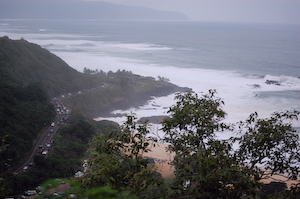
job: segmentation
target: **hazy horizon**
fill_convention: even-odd
[[[98,7],[92,6],[83,8],[79,6],[74,2],[98,1],[128,6],[133,6],[142,14],[146,14],[141,7],[154,9],[160,11],[167,11],[181,13],[185,15],[193,21],[216,22],[229,22],[272,23],[285,23],[300,24],[300,0],[217,0],[136,0],[57,0],[1,0],[0,5],[0,18],[5,19],[9,19],[8,16],[16,16],[20,13],[27,13],[30,17],[31,12],[40,14],[41,17],[45,12],[49,12],[55,16],[56,12],[65,12],[67,17],[70,10],[75,9],[75,13],[79,16],[84,14],[80,11],[91,11],[90,13],[96,12],[98,15],[104,12],[109,14],[116,11],[116,9],[105,9],[105,11],[101,11],[101,7],[99,3]],[[23,10],[25,6],[27,9]]]
[[[119,4],[135,6],[141,6],[160,10],[180,12],[188,16],[191,20],[200,21],[232,22],[276,23],[295,23],[300,24],[300,0],[225,0],[184,0],[135,0],[104,0],[105,2],[109,2]]]

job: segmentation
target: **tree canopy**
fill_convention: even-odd
[[[56,140],[57,147],[53,149],[53,153],[49,158],[51,162],[47,162],[42,158],[37,156],[35,160],[37,168],[51,169],[51,176],[59,177],[60,172],[68,172],[72,173],[79,162],[71,156],[81,156],[86,149],[84,144],[90,143],[89,151],[90,155],[88,167],[82,178],[76,179],[80,182],[77,192],[79,198],[95,198],[107,194],[113,198],[224,198],[299,198],[300,183],[287,189],[285,183],[273,183],[263,186],[260,180],[276,174],[286,175],[290,179],[298,179],[300,166],[299,139],[298,133],[293,127],[293,120],[297,120],[300,112],[295,110],[274,113],[268,118],[260,118],[258,113],[252,113],[245,121],[241,121],[235,125],[225,123],[226,113],[223,109],[224,103],[222,99],[218,97],[215,90],[210,90],[207,94],[199,95],[193,92],[178,93],[175,98],[176,102],[168,111],[169,116],[162,121],[162,130],[165,134],[164,141],[170,144],[167,150],[176,153],[173,162],[175,178],[167,181],[163,179],[160,173],[143,158],[151,148],[152,144],[149,134],[148,122],[137,124],[135,116],[128,116],[126,121],[120,128],[106,121],[102,121],[102,127],[98,129],[98,124],[89,120],[82,114],[75,114],[70,124],[62,129]],[[215,134],[223,132],[234,132],[235,136],[228,139],[219,139]],[[58,160],[61,154],[67,154],[65,164]],[[21,183],[30,178],[29,173],[19,178]],[[2,187],[7,187],[8,182],[1,180]],[[36,169],[33,176],[42,176]],[[85,138],[95,135],[91,141]],[[273,194],[277,190],[282,192]],[[3,140],[7,139],[2,136]]]
[[[141,125],[136,125],[136,118],[133,116],[128,116],[126,121],[122,127],[121,133],[111,132],[113,133],[95,137],[92,146],[92,150],[94,150],[94,156],[89,165],[89,169],[81,181],[83,189],[85,190],[101,186],[110,186],[118,191],[127,190],[130,194],[135,195],[139,198],[155,198],[156,194],[150,195],[147,194],[149,190],[155,188],[161,195],[159,196],[166,196],[166,193],[163,191],[164,187],[164,181],[159,172],[152,166],[148,164],[148,160],[144,158],[140,155],[150,150],[150,143],[146,136],[149,133],[146,122]]]
[[[292,126],[292,121],[298,119],[299,112],[297,110],[273,113],[270,118],[260,119],[257,113],[253,113],[244,121],[239,122],[236,126],[227,124],[222,121],[227,117],[223,109],[224,103],[222,99],[218,97],[215,90],[211,90],[206,94],[200,96],[192,92],[178,93],[175,98],[176,102],[168,111],[169,116],[162,121],[162,129],[165,134],[164,141],[170,144],[167,150],[176,153],[173,162],[175,178],[168,185],[164,183],[158,173],[146,164],[139,154],[146,153],[149,149],[149,143],[146,137],[149,132],[147,122],[141,125],[135,124],[134,117],[129,116],[122,129],[120,134],[112,133],[105,136],[97,137],[94,141],[95,156],[90,162],[90,168],[82,181],[85,189],[108,185],[117,190],[126,190],[140,198],[150,198],[146,194],[155,187],[156,198],[252,198],[269,197],[268,194],[283,190],[283,194],[292,198],[297,196],[299,186],[294,186],[289,192],[284,184],[274,183],[264,187],[260,180],[275,174],[284,174],[293,179],[297,179],[299,175],[299,154],[297,150],[299,146],[299,136]],[[222,140],[216,137],[216,133],[223,131],[234,131],[237,135],[229,139]],[[162,185],[167,186],[162,189],[157,188]],[[275,184],[278,188],[269,188]]]
[[[259,119],[257,113],[251,114],[249,118],[244,122],[240,122],[237,128],[237,130],[221,121],[227,116],[223,109],[224,102],[220,98],[216,97],[216,90],[210,90],[208,94],[200,96],[192,92],[181,93],[176,96],[177,103],[168,110],[169,116],[162,123],[162,129],[165,133],[165,141],[171,144],[168,150],[175,152],[174,164],[175,172],[175,178],[172,185],[170,195],[173,198],[240,198],[244,196],[254,197],[258,195],[257,191],[261,186],[259,180],[273,174],[282,173],[287,175],[292,179],[298,179],[299,169],[299,136],[292,127],[291,121],[298,118],[299,112],[295,110],[293,111],[279,112],[274,113],[271,118]],[[226,140],[220,140],[216,138],[215,133],[222,130],[231,131],[236,131],[239,136]],[[233,147],[234,143],[238,143],[238,150]]]

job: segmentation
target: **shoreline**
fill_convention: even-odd
[[[155,143],[155,147],[152,147],[150,152],[143,154],[143,157],[153,158],[155,161],[155,166],[157,169],[161,174],[163,178],[174,178],[174,168],[170,163],[173,159],[175,155],[174,153],[167,153],[165,149],[168,145],[169,144],[161,143]],[[295,184],[300,183],[300,180],[288,180],[288,178],[284,176],[276,174],[265,179],[260,180],[261,183],[268,184],[272,182],[282,182],[286,183],[288,189],[290,189],[293,184]],[[153,142],[151,145],[154,144]]]
[[[175,177],[173,173],[174,172],[174,168],[171,163],[174,158],[175,154],[174,153],[166,152],[166,147],[168,147],[168,144],[162,143],[156,143],[153,142],[149,145],[153,146],[155,144],[155,147],[151,147],[151,151],[144,154],[143,155],[144,158],[153,158],[155,162],[155,166],[157,169],[161,174],[163,178],[173,178]]]

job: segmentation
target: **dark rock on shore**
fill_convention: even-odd
[[[162,122],[166,117],[167,117],[169,116],[165,116],[161,115],[163,116],[157,116],[143,117],[137,122],[141,122],[140,123],[147,121],[150,123],[153,123],[158,124]]]
[[[251,84],[253,85],[249,85],[247,86],[252,86],[250,87],[257,89],[255,88],[260,88],[262,87],[258,84]]]
[[[273,84],[279,86],[281,85],[279,81],[273,80],[266,80],[266,82],[265,83],[270,85]]]

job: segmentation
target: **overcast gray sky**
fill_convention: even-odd
[[[300,0],[103,0],[103,1],[127,5],[141,6],[163,10],[179,11],[187,15],[191,20],[212,21],[258,22],[287,23],[300,23]]]

